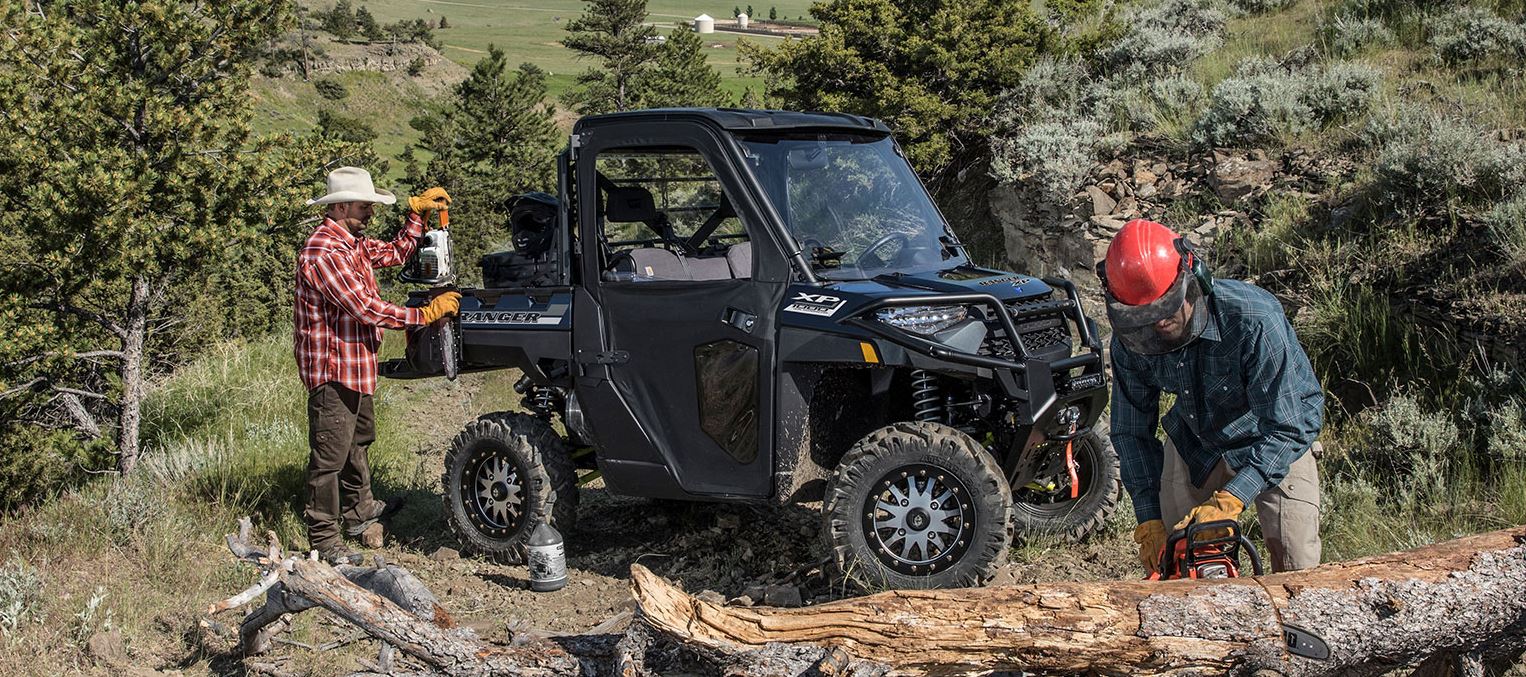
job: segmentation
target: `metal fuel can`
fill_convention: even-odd
[[[565,586],[567,581],[565,557],[563,539],[559,532],[547,523],[541,522],[534,529],[527,544],[527,558],[531,590],[539,592],[546,592],[558,590]]]

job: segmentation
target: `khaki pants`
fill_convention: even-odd
[[[1321,540],[1319,534],[1321,491],[1315,453],[1321,449],[1317,441],[1313,448],[1293,463],[1282,483],[1261,493],[1255,500],[1258,516],[1271,558],[1271,571],[1276,572],[1309,568],[1319,565],[1321,557]],[[1223,488],[1235,473],[1221,460],[1200,489],[1192,484],[1190,472],[1169,436],[1165,443],[1160,497],[1163,521],[1168,530],[1187,515],[1192,508],[1209,499],[1215,491]]]
[[[353,391],[334,382],[328,382],[309,391],[308,404],[310,455],[307,471],[307,500],[304,516],[308,529],[310,547],[321,552],[342,544],[340,519],[353,524],[359,524],[380,514],[385,505],[373,498],[367,448],[375,439],[372,396]]]

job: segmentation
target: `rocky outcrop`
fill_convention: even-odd
[[[1210,249],[1228,227],[1255,227],[1260,207],[1270,195],[1293,190],[1313,199],[1324,186],[1349,174],[1351,169],[1334,160],[1295,150],[1273,155],[1263,150],[1217,150],[1201,153],[1182,153],[1157,140],[1142,137],[1114,158],[1096,164],[1087,175],[1084,185],[1063,205],[1042,198],[1038,190],[1029,185],[997,185],[986,196],[992,216],[1001,229],[1009,267],[1033,274],[1067,276],[1085,289],[1097,291],[1094,265],[1104,257],[1109,240],[1131,219],[1144,218],[1159,221]]]

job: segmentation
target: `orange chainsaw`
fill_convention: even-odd
[[[1238,522],[1231,520],[1190,524],[1184,529],[1177,530],[1169,536],[1162,550],[1158,570],[1149,576],[1149,580],[1202,579],[1235,578],[1240,576],[1240,555],[1243,549],[1250,561],[1254,576],[1263,574],[1263,566],[1258,551],[1241,532]],[[1225,532],[1217,536],[1207,536],[1212,532]]]

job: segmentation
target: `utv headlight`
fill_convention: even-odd
[[[968,316],[968,309],[963,306],[911,306],[881,310],[876,313],[877,320],[890,326],[922,335],[931,335],[964,321]]]

